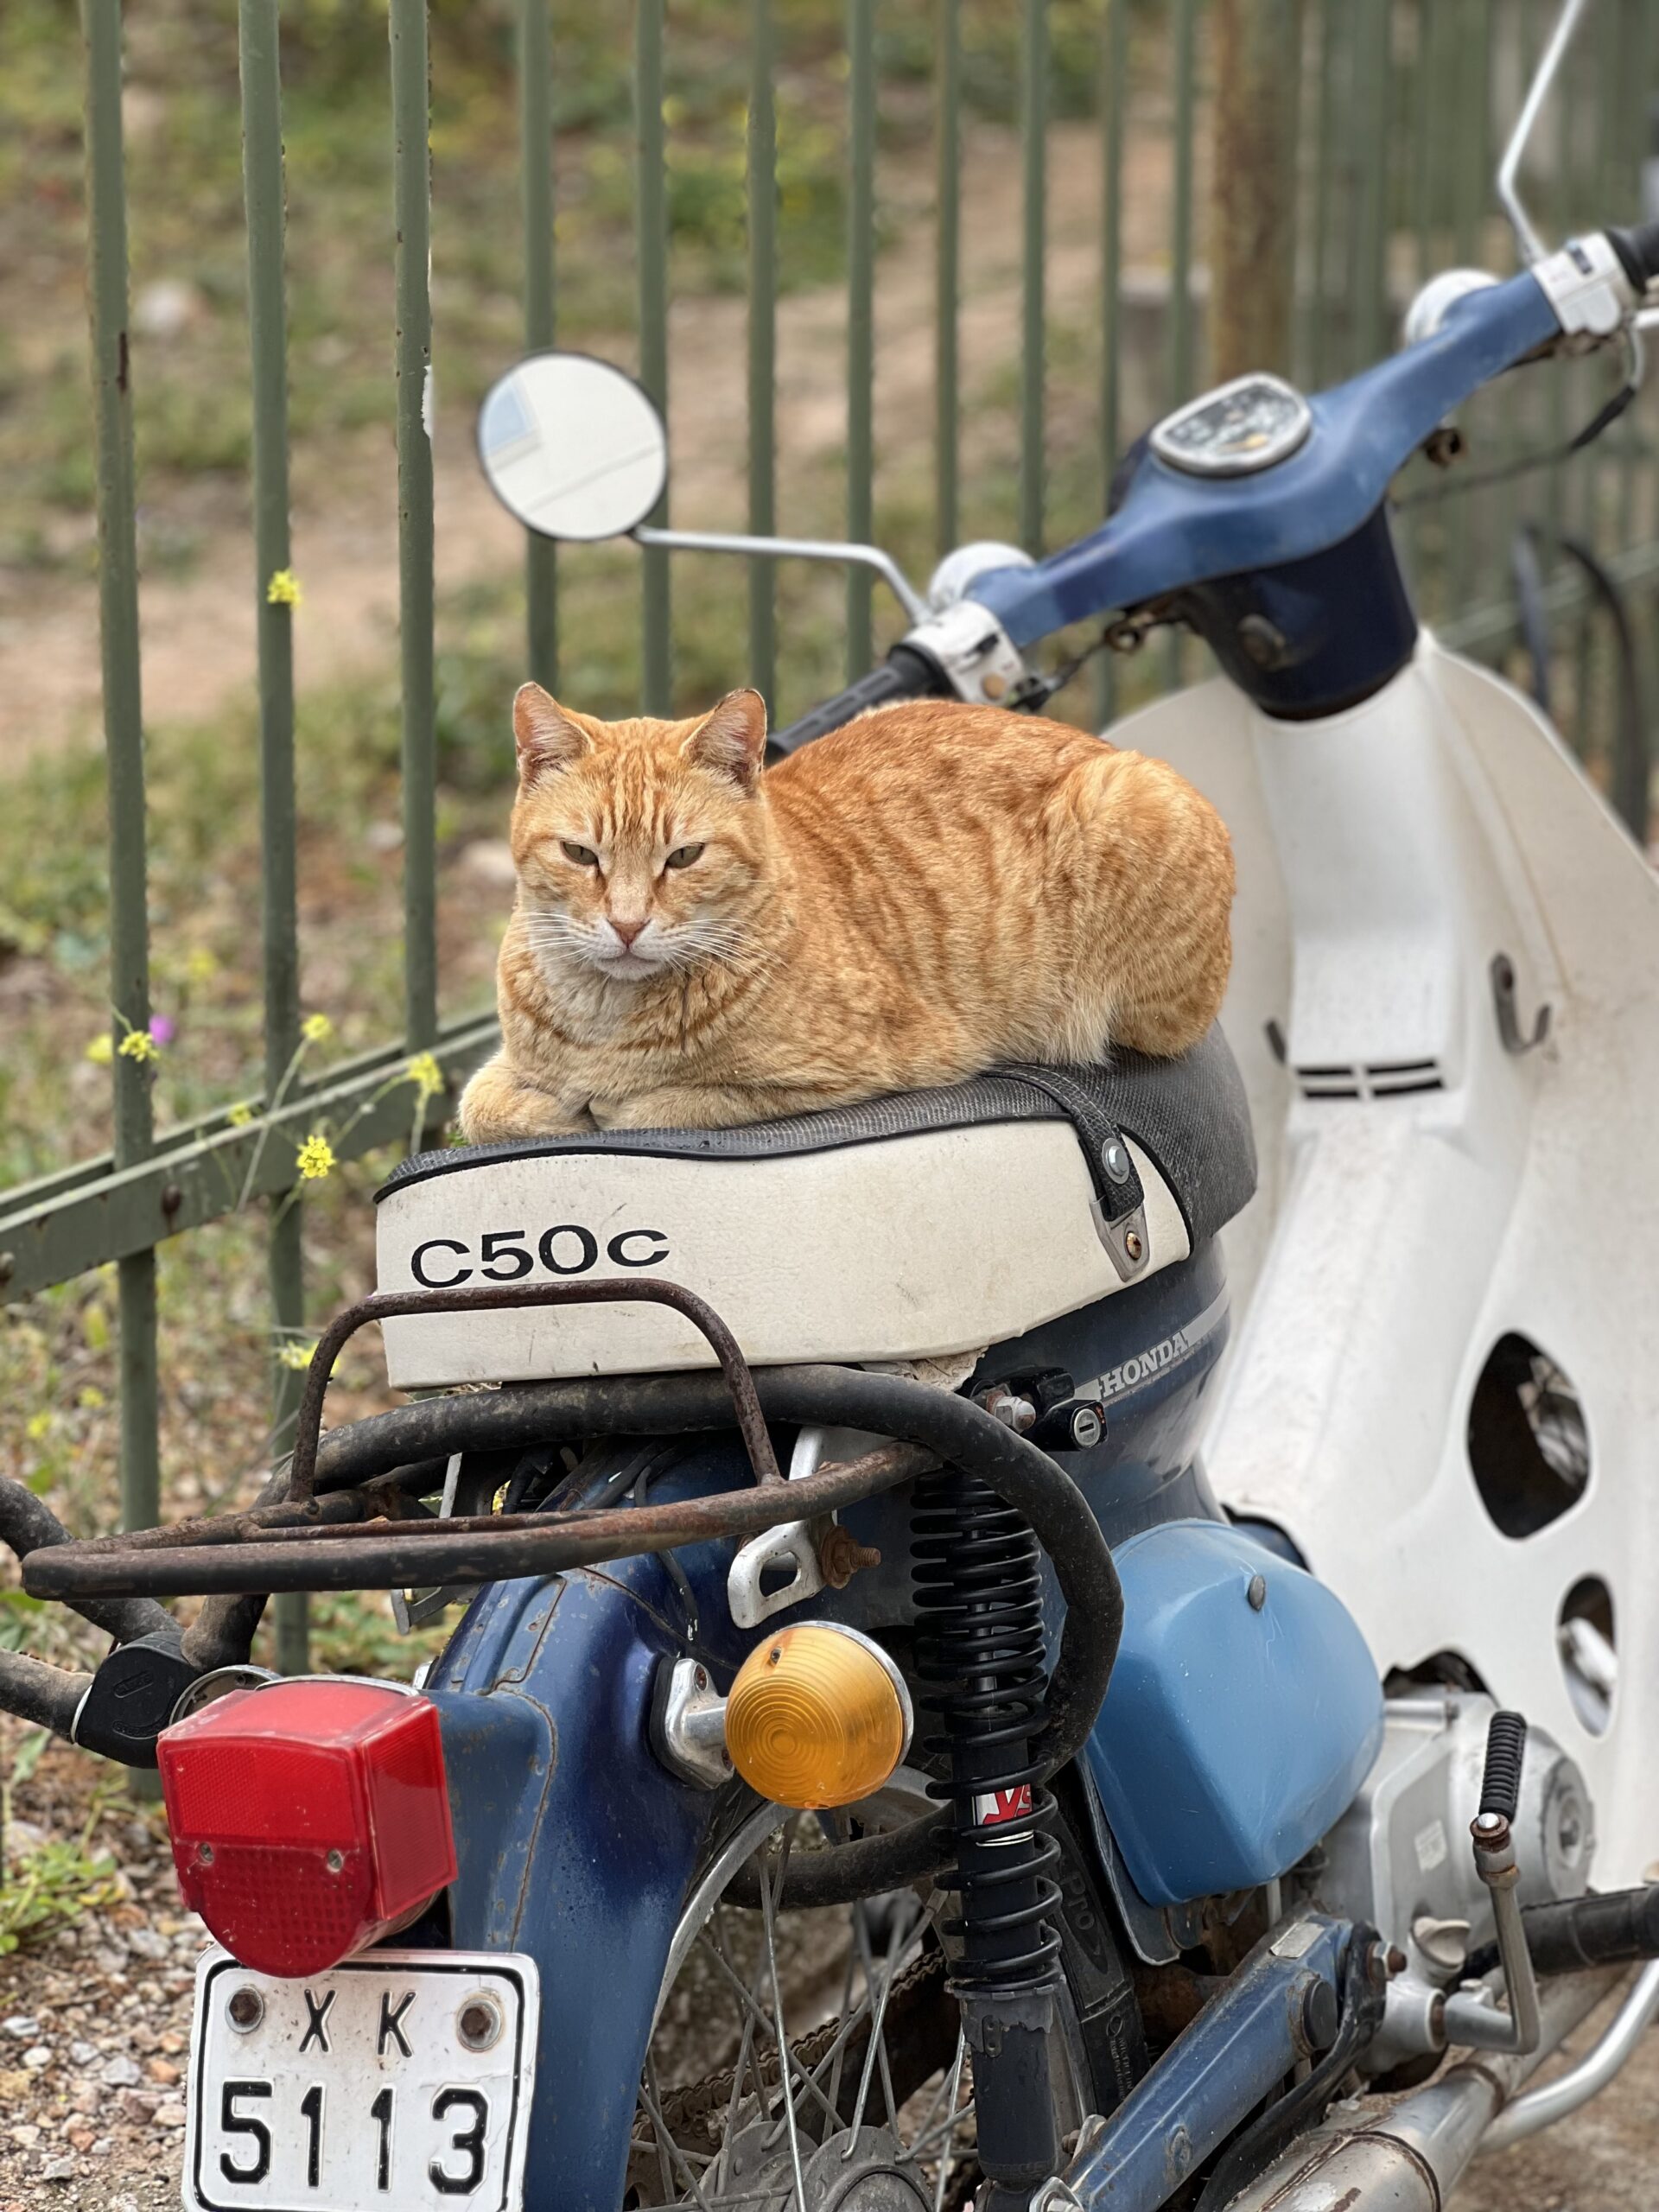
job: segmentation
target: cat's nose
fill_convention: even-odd
[[[608,918],[612,927],[625,947],[631,947],[645,926],[648,917],[634,921],[624,921],[613,915]]]

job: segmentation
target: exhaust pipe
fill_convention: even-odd
[[[1482,2053],[1464,2061],[1431,2084],[1371,2119],[1304,2139],[1231,2201],[1228,2212],[1441,2212],[1502,2107],[1608,1993],[1618,1976],[1606,1970],[1554,1979],[1541,1992],[1542,2031],[1537,2049],[1527,2054]]]

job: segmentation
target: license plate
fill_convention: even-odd
[[[534,1961],[518,1955],[375,1950],[303,1982],[251,1973],[221,1950],[209,1949],[198,1966],[183,2199],[187,2212],[520,2212],[536,2044],[539,1983]]]

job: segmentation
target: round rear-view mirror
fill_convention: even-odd
[[[589,355],[550,351],[522,359],[494,385],[481,404],[478,429],[479,456],[487,480],[504,505],[527,527],[551,538],[592,542],[628,533],[652,511],[664,487],[667,463],[666,430],[658,410],[641,387],[623,372]]]

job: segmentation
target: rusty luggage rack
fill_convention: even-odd
[[[323,1332],[308,1366],[289,1468],[273,1478],[254,1508],[97,1539],[39,1541],[25,1556],[24,1579],[30,1593],[88,1606],[111,1597],[260,1598],[278,1591],[410,1586],[438,1580],[460,1586],[563,1569],[715,1538],[750,1536],[787,1520],[830,1515],[938,1465],[938,1454],[912,1444],[896,1444],[785,1485],[777,1462],[753,1373],[728,1325],[701,1296],[671,1281],[609,1278],[594,1281],[379,1294],[341,1312]],[[611,1301],[665,1305],[693,1324],[713,1350],[756,1486],[664,1505],[431,1517],[412,1502],[418,1489],[436,1487],[444,1461],[424,1459],[385,1469],[357,1484],[319,1484],[324,1397],[340,1351],[365,1325],[410,1316],[498,1312]],[[449,1396],[401,1409],[406,1415],[479,1402]],[[710,1408],[685,1408],[685,1426],[711,1427]],[[635,1378],[635,1387],[660,1396],[664,1377]],[[339,1440],[375,1427],[373,1420],[334,1433]],[[596,1385],[570,1387],[591,1398]]]
[[[1104,1691],[1122,1605],[1109,1549],[1081,1491],[1049,1456],[967,1398],[893,1376],[833,1364],[751,1370],[726,1323],[696,1294],[672,1282],[603,1280],[378,1294],[340,1313],[320,1339],[308,1373],[290,1466],[274,1474],[253,1509],[86,1541],[70,1538],[21,1486],[0,1482],[0,1535],[21,1554],[25,1590],[100,1618],[162,1597],[202,1596],[208,1601],[185,1637],[185,1652],[201,1666],[244,1660],[265,1597],[275,1592],[469,1585],[562,1572],[711,1540],[748,1538],[786,1521],[829,1516],[889,1490],[944,1462],[977,1475],[1030,1522],[1052,1563],[1069,1611],[1049,1702],[1078,1694],[1093,1712]],[[665,1305],[692,1323],[710,1345],[721,1370],[588,1377],[426,1398],[322,1433],[323,1395],[341,1347],[368,1323],[397,1318],[607,1302]],[[736,1426],[749,1460],[753,1486],[653,1505],[591,1507],[441,1518],[416,1503],[439,1486],[452,1454],[612,1433],[671,1435]],[[893,1438],[885,1446],[786,1484],[776,1464],[767,1420],[840,1425]],[[137,1616],[112,1624],[119,1640],[142,1631]],[[1096,1644],[1094,1663],[1083,1663],[1083,1644]]]
[[[626,1556],[758,1534],[786,1520],[815,1519],[865,1501],[943,1463],[980,1479],[1030,1523],[1051,1562],[1067,1610],[1031,1754],[1044,1777],[1077,1754],[1104,1698],[1122,1630],[1122,1596],[1109,1546],[1082,1491],[1054,1459],[967,1397],[893,1375],[829,1364],[751,1370],[726,1325],[702,1300],[677,1284],[604,1281],[377,1295],[340,1313],[319,1342],[308,1376],[291,1465],[275,1472],[254,1508],[100,1539],[75,1541],[22,1486],[0,1478],[0,1537],[19,1554],[29,1592],[65,1602],[127,1642],[180,1632],[155,1599],[200,1594],[207,1601],[182,1638],[182,1660],[198,1674],[245,1662],[266,1597],[273,1592],[465,1586],[572,1571]],[[322,1433],[323,1393],[341,1346],[367,1323],[406,1316],[626,1300],[668,1306],[692,1323],[711,1346],[721,1370],[595,1376],[435,1396]],[[737,1427],[754,1478],[752,1486],[658,1504],[434,1518],[417,1501],[440,1486],[452,1455],[611,1434],[671,1436]],[[948,1863],[948,1825],[930,1815],[890,1834],[845,1844],[791,1876],[790,1904],[830,1903],[903,1883]],[[79,1701],[91,1680],[15,1654],[0,1654],[0,1706],[73,1735]],[[825,1423],[893,1438],[885,1446],[786,1483],[779,1471],[766,1423]]]

